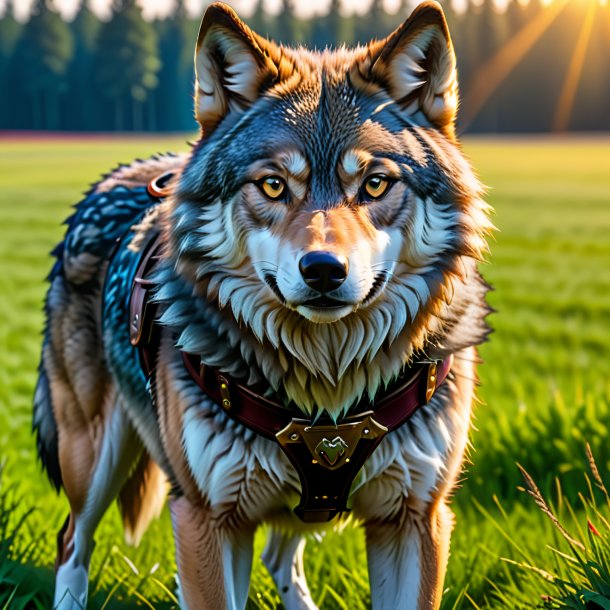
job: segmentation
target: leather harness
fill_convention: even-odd
[[[350,410],[354,413],[337,424],[319,417],[315,422],[303,418],[303,413],[262,395],[225,374],[206,366],[197,355],[181,352],[186,371],[204,393],[220,405],[228,416],[261,436],[278,443],[298,473],[301,485],[301,500],[294,513],[304,522],[324,522],[349,509],[347,504],[352,483],[369,457],[386,434],[402,426],[419,407],[426,405],[447,376],[452,365],[452,356],[440,361],[421,361],[404,370],[397,381],[377,395],[373,404],[365,397]],[[148,278],[156,263],[162,256],[163,241],[160,235],[152,233],[145,245],[133,281],[130,302],[130,343],[138,348],[142,368],[149,381],[154,375],[160,334],[156,319],[156,306],[149,298],[153,283]],[[149,194],[159,200],[167,195],[167,185],[172,176],[168,172],[149,183]]]

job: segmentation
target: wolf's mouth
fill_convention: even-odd
[[[370,304],[375,298],[378,294],[381,289],[385,284],[390,274],[386,271],[380,271],[376,276],[370,290],[369,291],[362,303],[362,306],[366,306]]]
[[[333,309],[345,307],[347,304],[345,302],[325,296],[321,296],[309,300],[302,303],[302,305],[309,307],[328,309]]]

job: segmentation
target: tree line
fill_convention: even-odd
[[[145,21],[136,0],[114,0],[110,19],[102,22],[84,1],[72,22],[63,21],[51,0],[36,0],[27,23],[17,22],[9,5],[0,23],[0,129],[179,131],[192,130],[193,53],[199,22],[188,15],[183,0],[179,0],[168,19]],[[574,2],[544,5],[538,0],[523,4],[518,0],[511,0],[505,12],[497,12],[492,0],[484,0],[457,14],[448,1],[443,3],[457,55],[462,98],[461,129],[476,132],[496,132],[610,129],[610,1],[603,5]],[[269,15],[258,0],[253,13],[246,21],[258,32],[283,43],[321,47],[363,42],[385,36],[410,14],[412,2],[407,0],[396,13],[388,13],[382,0],[374,0],[366,16],[344,15],[339,0],[332,0],[328,14],[306,20],[295,13],[295,0],[285,0],[279,15]]]

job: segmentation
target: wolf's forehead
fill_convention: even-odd
[[[260,160],[270,159],[293,174],[307,175],[313,183],[322,182],[319,186],[324,190],[336,191],[338,173],[356,174],[354,166],[364,167],[349,153],[354,150],[367,152],[369,158],[383,156],[423,160],[421,145],[386,97],[368,90],[363,90],[351,82],[350,63],[340,54],[307,54],[307,70],[301,70],[297,62],[296,72],[298,76],[278,86],[254,107],[250,117],[246,119],[247,129],[243,129],[243,124],[230,132],[230,138],[222,141],[221,164],[233,163],[237,157],[243,161],[242,168],[250,167]],[[295,171],[286,165],[285,160],[307,166],[304,171]],[[227,155],[225,146],[232,150],[232,155]]]
[[[303,80],[292,90],[283,92],[278,98],[278,109],[281,119],[288,127],[317,149],[326,144],[355,135],[354,131],[362,121],[361,97],[349,82],[346,74],[339,80],[338,76],[321,70],[317,74],[317,78],[313,75]]]

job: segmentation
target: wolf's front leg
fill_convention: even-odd
[[[301,535],[293,534],[277,529],[271,529],[262,557],[263,562],[274,580],[283,603],[287,610],[318,610],[313,600],[306,581],[303,565],[303,554],[306,541]]]
[[[453,524],[453,514],[442,500],[419,512],[407,509],[401,518],[392,521],[371,523],[366,526],[366,535],[372,610],[437,610],[440,606],[449,548],[450,536]]]
[[[238,531],[229,531],[222,526],[203,502],[193,504],[184,496],[171,501],[170,506],[176,549],[176,557],[180,587],[180,608],[191,610],[243,610],[247,603],[252,562],[254,528],[247,527]]]

